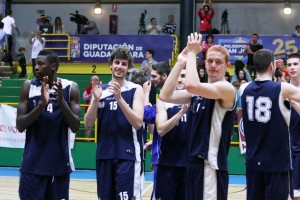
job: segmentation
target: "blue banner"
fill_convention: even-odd
[[[154,59],[157,61],[168,61],[172,57],[172,53],[174,44],[173,37],[169,35],[71,35],[71,60],[75,62],[97,62],[104,63],[108,62],[108,58],[113,50],[118,47],[127,47],[131,51],[134,63],[141,63],[145,58],[145,51],[148,49],[154,49]]]
[[[280,58],[284,60],[285,62],[286,58],[286,55],[292,53],[298,53],[300,49],[300,38],[297,38],[289,36],[259,36],[259,40],[258,42],[265,48],[273,51],[276,57],[276,58]],[[214,35],[214,43],[217,44],[221,45],[225,47],[229,50],[230,54],[230,62],[233,63],[238,59],[243,61],[245,64],[247,61],[247,56],[245,57],[244,58],[242,54],[247,44],[249,44],[252,36],[251,35],[247,36],[243,35]]]

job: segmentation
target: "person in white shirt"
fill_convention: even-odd
[[[12,36],[12,28],[14,27],[20,37],[20,32],[16,24],[14,18],[10,15],[12,15],[12,11],[11,10],[7,10],[6,15],[7,16],[0,21],[4,23],[3,31],[7,34],[8,44],[8,52],[11,53],[12,46],[13,44],[12,39],[13,41]]]
[[[151,18],[150,22],[151,22],[146,28],[147,33],[150,35],[155,35],[160,34],[161,30],[162,32],[162,28],[161,26],[157,24],[156,18]]]
[[[29,40],[29,42],[32,46],[32,52],[31,56],[32,64],[32,69],[34,76],[35,74],[35,65],[36,65],[35,61],[40,51],[44,49],[45,45],[45,39],[46,38],[42,37],[42,32],[39,30],[37,30],[36,33],[35,37],[32,32],[32,36]]]

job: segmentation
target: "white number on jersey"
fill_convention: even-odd
[[[270,120],[271,116],[271,112],[270,110],[272,107],[272,102],[269,97],[261,97],[261,96],[256,99],[254,103],[254,97],[252,96],[246,96],[247,107],[248,119],[253,122],[255,117],[255,120],[262,123],[266,123]],[[253,114],[254,107],[254,105],[256,109],[255,110]]]
[[[128,195],[126,190],[125,192],[121,192],[119,193],[120,199],[121,200],[128,200]]]
[[[53,112],[53,104],[51,103],[49,103],[47,107],[47,111],[51,113]]]
[[[110,103],[110,110],[117,110],[117,106],[118,108],[117,103],[116,101],[115,101],[111,102]]]

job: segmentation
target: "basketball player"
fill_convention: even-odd
[[[299,134],[300,128],[300,104],[296,102],[292,101],[291,102],[291,112],[290,129],[292,141],[292,163],[293,173],[292,171],[293,184],[292,184],[294,196],[294,200],[300,200],[300,138]],[[299,88],[300,86],[300,58],[299,54],[290,54],[287,59],[287,67],[290,79],[290,83],[295,86]]]
[[[247,200],[256,200],[260,199],[271,200],[275,199],[280,200],[286,200],[292,191],[290,190],[292,164],[289,127],[290,119],[290,110],[285,106],[284,102],[286,99],[300,102],[300,89],[290,84],[282,82],[273,82],[272,79],[276,68],[274,62],[274,56],[273,52],[267,49],[260,49],[254,55],[253,61],[257,74],[257,78],[252,83],[241,85],[241,97],[242,103],[244,131],[247,145],[246,160],[247,196]]]
[[[185,200],[185,176],[187,160],[187,147],[186,140],[187,136],[186,131],[188,129],[187,122],[187,112],[189,106],[185,105],[166,103],[158,99],[157,104],[156,128],[158,133],[162,138],[160,149],[158,166],[156,180],[156,184],[155,199],[162,199]],[[183,69],[177,82],[176,89],[185,89],[185,69]]]
[[[141,160],[139,144],[137,134],[137,130],[142,128],[144,107],[143,104],[144,98],[144,94],[141,86],[125,80],[125,77],[129,67],[132,63],[132,58],[130,52],[127,48],[116,48],[111,54],[109,60],[109,64],[112,71],[112,80],[107,84],[93,85],[92,92],[92,100],[84,119],[85,127],[90,128],[94,125],[95,119],[98,118],[98,139],[96,159],[97,189],[98,195],[98,199],[134,199],[141,200],[140,175]]]
[[[59,79],[56,75],[59,65],[58,55],[54,52],[49,50],[42,50],[37,56],[35,70],[35,79],[25,81],[21,89],[19,106],[17,110],[17,117],[16,124],[19,131],[22,132],[26,129],[26,139],[20,171],[20,176],[19,195],[20,199],[69,199],[69,190],[70,174],[74,168],[69,147],[69,129],[75,132],[79,129],[80,123],[79,89],[76,83],[65,79]]]
[[[190,130],[186,132],[188,139],[187,138],[188,163],[186,169],[186,199],[191,200],[223,199],[227,199],[228,187],[228,170],[227,157],[234,125],[236,93],[235,88],[228,82],[223,79],[226,71],[230,66],[228,50],[219,45],[215,45],[208,49],[206,56],[205,66],[207,70],[208,78],[208,83],[201,83],[198,76],[197,71],[196,57],[203,47],[201,46],[202,34],[192,33],[188,38],[187,47],[179,54],[177,63],[172,70],[161,92],[159,97],[162,101],[183,104],[190,104],[188,121]],[[176,86],[176,81],[185,65],[186,61],[186,90],[174,90]]]

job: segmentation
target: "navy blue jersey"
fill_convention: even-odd
[[[290,130],[292,142],[292,154],[295,155],[300,155],[300,117],[298,113],[297,113],[293,107],[291,107],[291,115],[290,126]]]
[[[236,105],[234,108],[230,109],[223,108],[218,101],[212,99],[208,99],[198,96],[192,96],[188,119],[190,131],[188,139],[188,156],[190,161],[197,160],[201,158],[208,160],[210,167],[214,169],[224,170],[228,169],[227,159],[231,138],[233,131],[234,124],[234,120],[236,113]]]
[[[291,150],[289,129],[290,113],[289,109],[286,108],[281,93],[281,83],[270,81],[252,81],[245,89],[241,97],[243,114],[242,115],[247,148],[246,155],[246,166],[252,170],[268,172],[283,172],[291,170]]]
[[[28,173],[37,175],[58,176],[69,174],[72,170],[73,165],[69,147],[69,128],[59,104],[54,96],[50,94],[55,90],[49,90],[50,98],[47,106],[43,110],[37,119],[26,131],[26,139],[22,162],[20,171],[24,173]],[[29,94],[28,109],[27,113],[31,112],[38,104],[41,99],[41,82],[34,78],[31,83]],[[63,90],[63,97],[67,104],[70,105],[70,95],[71,87],[73,82],[63,79],[61,79]]]
[[[97,152],[96,159],[114,159],[135,160],[140,161],[140,148],[137,135],[137,131],[129,122],[125,116],[123,112],[119,106],[115,98],[113,93],[108,89],[108,84],[103,84],[103,88],[102,95],[99,101],[98,108],[98,139]],[[131,82],[127,82],[121,89],[121,93],[122,97],[127,104],[128,104],[131,109],[132,107],[137,85]]]
[[[159,160],[159,165],[170,166],[185,167],[187,162],[187,138],[188,134],[187,111],[181,118],[178,122],[176,126],[162,137],[162,143],[161,141]],[[169,103],[165,103],[164,102],[167,113],[168,120],[169,119],[171,118],[181,110],[182,105],[173,104]]]

